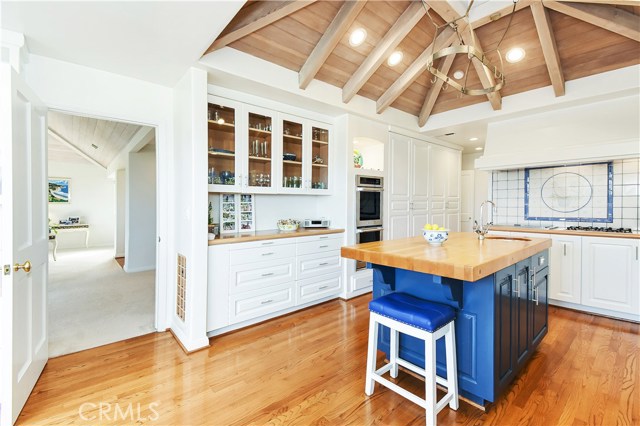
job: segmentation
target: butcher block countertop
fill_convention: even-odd
[[[555,229],[533,228],[513,226],[497,225],[493,225],[490,230],[508,232],[537,233],[553,235],[560,235],[583,236],[598,237],[621,238],[636,239],[640,239],[640,233],[635,232],[629,233],[604,232],[594,231],[575,231],[564,229]],[[489,231],[489,235],[491,235],[491,231]]]
[[[344,229],[320,228],[300,228],[296,231],[281,231],[277,229],[273,230],[266,230],[249,233],[239,234],[227,234],[216,236],[216,239],[208,241],[209,246],[213,245],[226,244],[276,239],[302,237],[309,236],[340,233],[344,232]]]
[[[468,281],[476,281],[551,247],[552,240],[548,238],[528,238],[521,240],[511,240],[506,237],[497,237],[480,241],[475,233],[451,232],[447,241],[440,246],[431,246],[421,237],[366,243],[342,248],[340,254],[344,257],[381,265]]]

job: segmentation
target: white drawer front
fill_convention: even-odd
[[[357,272],[356,275],[351,277],[352,283],[352,291],[361,290],[367,288],[372,288],[373,282],[373,271],[369,269]]]
[[[302,279],[308,278],[340,271],[342,259],[339,251],[329,252],[298,256],[297,261],[298,266],[297,269],[298,273],[297,278]]]
[[[271,288],[267,291],[263,290],[235,295],[231,295],[229,300],[230,323],[243,321],[271,313],[294,306],[295,303],[293,283]]]
[[[326,239],[306,242],[302,242],[298,243],[297,248],[297,254],[302,255],[325,252],[330,251],[339,250],[342,245],[342,239],[340,238],[338,239],[334,238],[332,239]]]
[[[233,294],[246,291],[253,290],[284,283],[290,282],[295,280],[295,265],[293,259],[278,259],[273,261],[269,261],[250,263],[245,263],[241,265],[234,265],[230,267],[230,282],[229,293]]]
[[[230,265],[238,265],[256,262],[267,261],[274,259],[291,258],[295,258],[295,244],[288,244],[284,245],[278,245],[234,250],[230,252]]]
[[[314,278],[298,281],[298,295],[297,304],[301,304],[306,303],[323,298],[339,294],[342,289],[342,278],[340,273],[321,276],[320,279]]]
[[[281,238],[275,239],[246,242],[231,244],[229,246],[232,251],[236,250],[240,250],[250,248],[266,247],[270,247],[290,244],[294,244],[296,239],[295,236],[291,238]]]
[[[326,234],[310,236],[301,237],[297,240],[302,243],[304,242],[319,241],[323,241],[333,239],[337,239],[342,240],[343,238],[344,232],[339,232],[341,233]]]

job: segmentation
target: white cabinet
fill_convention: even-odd
[[[338,296],[342,291],[342,259],[339,252],[345,236],[341,233],[304,237],[296,237],[232,244],[218,244],[209,247],[208,260],[208,305],[207,330],[216,334],[234,329],[277,316],[290,311]]]
[[[430,223],[435,223],[445,227],[452,231],[458,231],[460,224],[460,184],[461,162],[461,152],[436,145],[430,147],[429,167],[430,185]]]
[[[387,211],[389,217],[387,234],[389,239],[395,239],[421,235],[425,223],[436,223],[453,231],[459,231],[461,155],[458,151],[390,132],[389,156],[390,181],[388,186]]]
[[[640,241],[620,238],[584,237],[582,241],[582,304],[589,306],[632,314],[640,315],[640,288],[639,276],[640,264],[638,258],[638,252],[640,245]]]
[[[582,252],[581,243],[582,237],[578,236],[550,235],[544,235],[552,238],[553,244],[549,251],[551,269],[549,275],[549,298],[555,300],[579,304],[581,301],[582,286],[581,281],[581,268]]]

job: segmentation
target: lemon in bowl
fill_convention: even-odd
[[[423,229],[423,237],[430,245],[435,246],[440,246],[448,239],[448,235],[449,231],[443,227],[442,227],[437,224],[426,224]]]

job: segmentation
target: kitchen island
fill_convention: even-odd
[[[373,298],[393,292],[403,292],[428,300],[449,305],[456,309],[456,340],[459,390],[462,396],[480,405],[495,401],[526,363],[547,332],[548,250],[552,241],[547,238],[522,238],[488,237],[481,242],[474,233],[449,233],[449,239],[441,246],[431,246],[421,237],[369,243],[341,248],[342,257],[365,261],[373,271]],[[400,353],[403,358],[424,367],[424,347],[422,342],[409,336],[402,336],[400,340]],[[439,375],[446,376],[443,340],[439,341],[437,348],[437,367]],[[389,356],[389,330],[383,327],[378,347]]]

